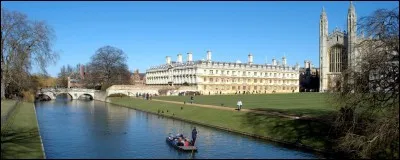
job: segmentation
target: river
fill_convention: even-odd
[[[318,157],[310,153],[287,148],[271,143],[241,135],[224,131],[217,129],[163,117],[143,112],[98,101],[74,100],[57,99],[53,101],[36,103],[36,108],[40,131],[45,151],[46,158],[167,158],[171,159],[206,158],[274,158],[297,159],[305,158],[308,159]],[[180,132],[186,135],[190,135],[192,127],[196,127],[198,131],[198,137],[196,143],[199,152],[191,153],[186,153],[178,151],[167,144],[165,139],[168,134]]]

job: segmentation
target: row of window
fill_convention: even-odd
[[[220,86],[204,85],[203,88],[205,90],[224,90],[295,90],[298,88],[296,87],[288,87],[282,86],[284,87],[274,86]]]
[[[219,78],[215,78],[215,81],[214,80],[214,78],[206,78],[205,76],[204,81],[205,82],[235,82],[244,83],[244,82],[251,83],[268,83],[268,80],[258,79],[240,79],[242,78],[235,79],[237,78],[229,79]],[[269,80],[269,83],[273,83],[272,82],[276,83],[293,84],[297,84],[298,81],[288,80]],[[206,80],[208,79],[208,81]]]
[[[289,73],[270,73],[268,74],[267,72],[258,72],[242,71],[244,72],[238,71],[226,71],[226,72],[224,70],[215,70],[215,74],[218,74],[225,75],[225,72],[226,74],[227,75],[236,75],[240,76],[240,75],[244,76],[248,75],[249,76],[263,76],[267,77],[269,75],[270,77],[273,76],[275,77],[280,76],[285,76],[287,77],[292,76],[290,77],[298,76],[297,74]],[[214,70],[209,70],[208,74],[214,74]],[[204,73],[207,73],[207,70],[204,70]],[[251,74],[252,73],[254,74]]]

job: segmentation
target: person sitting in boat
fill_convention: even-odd
[[[189,141],[186,139],[184,139],[184,146],[189,146]]]
[[[180,136],[177,144],[177,146],[184,146],[184,142],[182,138]]]

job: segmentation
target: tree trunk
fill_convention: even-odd
[[[3,77],[3,75],[1,75],[1,99],[5,99],[5,83]]]
[[[5,66],[4,64],[3,55],[0,57],[2,58],[1,63],[1,99],[5,99],[5,81],[4,72],[3,70]]]

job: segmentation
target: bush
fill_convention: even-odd
[[[127,97],[127,95],[119,93],[115,93],[117,94],[112,94],[107,97]]]
[[[29,91],[22,91],[22,95],[23,101],[30,102],[34,102],[35,98],[35,95],[33,91],[31,90],[27,90]]]

